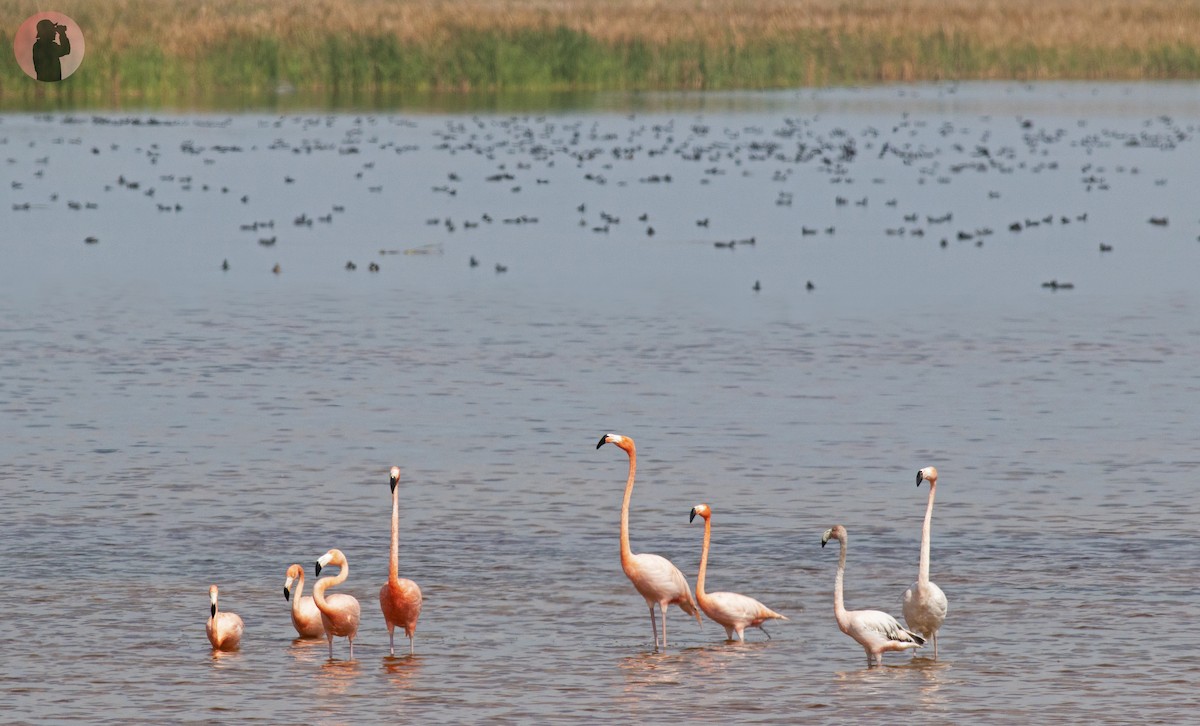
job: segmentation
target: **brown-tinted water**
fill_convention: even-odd
[[[4,584],[6,720],[380,722],[407,717],[455,721],[737,720],[1179,722],[1193,715],[1200,672],[1193,660],[1200,560],[1195,413],[1200,407],[1200,241],[1194,197],[1198,96],[1194,86],[978,86],[673,98],[627,113],[509,117],[397,115],[179,117],[1,116],[0,415],[0,547],[10,555]],[[735,646],[711,620],[699,626],[671,608],[669,649],[653,653],[645,606],[619,569],[617,532],[626,457],[595,440],[609,430],[634,436],[640,449],[631,520],[633,550],[667,555],[695,584],[702,530],[687,514],[700,501],[714,508],[709,589],[745,592],[792,618]],[[900,613],[901,594],[915,578],[926,489],[912,486],[916,469],[932,464],[940,470],[931,572],[950,600],[937,660],[894,653],[869,670],[861,648],[835,628],[831,600],[837,553],[820,547],[821,531],[838,522],[850,529],[847,605]],[[364,616],[352,663],[345,644],[295,642],[280,588],[289,563],[306,567],[331,546],[345,551]],[[387,573],[390,464],[402,466],[400,567],[426,594],[413,658],[390,658],[376,594]],[[241,651],[213,656],[204,635],[209,583],[247,624]]]

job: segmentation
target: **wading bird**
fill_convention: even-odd
[[[676,604],[700,623],[699,610],[686,579],[680,570],[665,558],[654,554],[633,554],[630,547],[628,521],[630,502],[636,474],[636,450],[633,439],[612,433],[601,436],[596,448],[611,442],[625,451],[629,458],[629,472],[621,511],[620,530],[620,557],[623,570],[648,605],[656,650],[659,646],[658,633],[654,609],[658,604],[662,615],[662,648],[667,648],[667,635],[666,622],[668,605]]]
[[[704,588],[711,533],[711,508],[706,504],[699,504],[691,509],[689,523],[697,516],[701,516],[705,521],[701,559],[696,591],[696,598],[700,607],[708,617],[724,627],[728,640],[733,640],[735,632],[739,641],[744,642],[744,628],[749,627],[758,627],[770,638],[763,625],[766,620],[773,619],[787,620],[786,617],[770,609],[754,598],[731,592],[706,593]]]
[[[840,541],[840,555],[835,583],[834,602],[835,619],[840,630],[854,639],[863,647],[868,659],[868,666],[873,664],[882,666],[882,656],[884,652],[920,647],[925,642],[922,637],[903,628],[893,616],[878,610],[864,610],[846,611],[843,598],[843,584],[847,547],[847,532],[841,524],[824,531],[821,542],[823,548],[831,538]]]
[[[304,584],[304,577],[303,568],[298,564],[291,564],[287,570],[284,588],[285,600],[291,600],[291,621],[300,638],[323,638],[325,634],[320,612],[312,596],[303,596]],[[298,582],[293,598],[291,588],[294,581]]]
[[[210,607],[210,617],[207,622],[206,629],[208,638],[214,650],[232,651],[239,648],[244,626],[242,619],[236,614],[231,612],[219,612],[218,605],[218,586],[214,584],[209,587]]]
[[[341,567],[338,576],[321,578],[313,585],[313,595],[314,601],[321,613],[321,618],[329,645],[330,660],[333,658],[333,640],[334,636],[347,637],[349,641],[350,659],[353,659],[353,641],[357,631],[360,619],[360,605],[355,597],[342,593],[335,593],[326,598],[324,593],[327,588],[341,584],[348,578],[348,563],[343,553],[337,549],[331,549],[317,560],[315,566],[315,575],[319,576],[322,568],[331,564]]]
[[[414,651],[415,630],[422,606],[422,594],[417,584],[411,580],[398,578],[398,536],[399,529],[398,506],[398,493],[397,489],[400,477],[400,468],[394,465],[390,470],[390,483],[392,499],[391,532],[391,544],[388,580],[380,589],[379,601],[389,632],[390,655],[394,657],[394,629],[401,626],[410,641],[410,656]]]
[[[923,480],[929,482],[929,495],[922,529],[918,578],[903,594],[903,613],[906,625],[928,639],[932,639],[935,660],[938,654],[937,633],[946,617],[948,605],[945,593],[935,584],[929,580],[931,523],[938,474],[935,467],[929,466],[918,471],[916,481],[918,488]]]

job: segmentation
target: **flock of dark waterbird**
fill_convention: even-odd
[[[645,173],[646,164],[665,157],[675,169],[696,166],[686,182],[707,185],[724,176],[757,174],[762,166],[776,183],[786,186],[804,174],[815,174],[836,188],[827,199],[834,208],[867,208],[877,200],[871,195],[842,192],[859,180],[878,187],[891,183],[878,176],[860,180],[856,174],[866,158],[877,175],[879,163],[916,168],[915,184],[950,184],[957,176],[1061,172],[1052,150],[1061,143],[1090,149],[1118,145],[1169,151],[1192,137],[1189,129],[1164,116],[1144,121],[1141,132],[1089,131],[1081,120],[1077,132],[1038,126],[1033,119],[1019,118],[1021,145],[993,144],[990,127],[976,132],[945,121],[935,132],[945,143],[937,146],[913,139],[920,128],[928,139],[930,121],[903,116],[890,128],[825,128],[813,118],[783,117],[776,127],[719,128],[697,121],[627,116],[628,125],[616,131],[604,128],[601,121],[551,117],[459,117],[445,120],[434,133],[430,151],[444,153],[449,163],[462,154],[483,158],[494,171],[474,180],[465,171],[451,171],[429,186],[430,194],[458,197],[485,185],[503,185],[516,196],[529,186],[575,183],[577,198],[588,196],[587,187],[683,184],[683,173]],[[296,210],[290,233],[274,219],[254,216],[255,187],[272,181],[257,179],[215,184],[196,181],[194,174],[128,172],[97,182],[95,199],[24,198],[27,178],[42,179],[52,168],[49,153],[18,159],[12,139],[0,137],[0,147],[9,146],[11,211],[34,214],[63,206],[72,213],[96,210],[106,194],[140,194],[154,212],[186,217],[188,193],[218,194],[230,198],[230,233],[244,233],[261,247],[285,249],[290,238],[322,226],[336,226],[353,215],[353,205],[340,200],[321,210]],[[418,123],[396,116],[289,116],[259,122],[276,128],[297,127],[307,133],[301,141],[279,139],[263,147],[186,141],[171,149],[149,141],[131,151],[154,168],[167,168],[178,155],[200,156],[207,167],[229,154],[328,155],[368,157],[348,179],[323,179],[340,195],[385,194],[394,173],[411,175],[411,168],[392,168],[386,157],[421,150],[421,145],[404,142]],[[953,211],[902,211],[897,197],[880,200],[886,209],[896,208],[895,223],[877,231],[885,237],[934,238],[942,249],[959,242],[981,247],[1000,230],[1016,235],[1042,228],[1088,223],[1088,212],[1041,212],[982,226],[956,227]],[[627,195],[622,214],[585,200],[546,213],[577,216],[580,235],[609,235],[632,219],[648,240],[693,242],[707,233],[722,210],[709,208],[689,229],[667,228],[634,192]],[[43,116],[37,120],[62,127],[62,133],[41,144],[71,148],[83,145],[85,126],[185,126],[221,129],[229,120]],[[539,216],[482,212],[466,217],[428,217],[425,224],[445,237],[455,234],[485,234],[489,225],[537,225]],[[1139,174],[1137,167],[1086,163],[1073,176],[1086,192],[1108,192],[1113,174]],[[708,240],[712,249],[732,251],[759,245],[761,232],[747,229],[748,235]],[[796,215],[794,238],[836,235],[836,225],[811,223]],[[379,255],[441,252],[441,242],[404,249],[382,248]],[[422,206],[420,200],[396,199],[396,215],[414,215]],[[796,203],[796,191],[782,188],[773,204],[788,210]],[[92,155],[130,153],[120,143],[89,148]],[[1052,278],[1041,286],[1054,291],[1074,289],[1073,283]],[[300,170],[276,176],[277,185],[296,184]],[[1167,216],[1152,215],[1148,224],[1167,228]],[[507,262],[495,261],[491,268],[498,274],[508,271]],[[278,158],[262,166],[275,170],[288,167]],[[111,234],[136,234],[136,222]],[[102,236],[90,233],[83,242],[98,245]],[[1113,243],[1100,241],[1099,252],[1112,253]],[[233,221],[233,209],[246,210],[242,221]],[[809,198],[802,206],[810,211],[820,202]],[[366,269],[379,273],[381,264],[372,260]],[[481,261],[471,254],[467,265],[479,268]],[[352,259],[343,268],[352,272],[359,268]],[[803,287],[811,293],[817,287],[808,279]],[[1002,193],[990,189],[986,198],[997,199]],[[762,291],[761,281],[755,280],[751,289]],[[218,267],[231,270],[228,257]],[[270,270],[281,274],[278,262]]]

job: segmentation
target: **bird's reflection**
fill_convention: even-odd
[[[852,691],[856,694],[892,692],[896,684],[905,684],[908,691],[917,690],[922,704],[928,706],[942,703],[943,699],[938,693],[951,667],[949,663],[924,657],[913,657],[905,662],[887,663],[881,667],[864,667],[854,670],[840,671],[835,674],[837,686],[841,689]]]
[[[240,650],[226,651],[215,649],[211,650],[212,665],[216,668],[223,668],[230,667],[241,655]]]
[[[327,659],[328,651],[327,642],[324,640],[295,638],[291,642],[289,652],[296,661],[307,664],[320,662]]]
[[[399,687],[407,687],[411,685],[415,677],[419,675],[422,664],[421,657],[406,655],[402,657],[385,656],[382,660],[382,667],[393,684]]]
[[[622,659],[618,664],[625,678],[626,684],[624,689],[626,693],[633,693],[649,687],[665,685],[677,685],[680,681],[680,671],[685,658],[681,651],[654,652],[642,652]]]
[[[741,642],[735,641],[725,641],[692,648],[687,651],[689,659],[696,669],[706,676],[715,676],[732,665],[746,658],[756,657],[772,646],[770,641]]]
[[[359,660],[325,660],[320,669],[317,690],[323,695],[340,695],[346,692],[350,685],[355,682],[362,669]]]

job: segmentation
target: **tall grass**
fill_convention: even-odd
[[[675,0],[279,0],[59,0],[54,6],[74,18],[86,32],[87,56],[79,73],[55,87],[29,81],[14,63],[0,64],[0,103],[27,103],[39,96],[67,103],[184,103],[206,98],[266,99],[282,88],[334,97],[421,91],[531,91],[767,88],[946,79],[1200,79],[1200,0]],[[0,0],[0,42],[11,48],[11,34],[29,10],[26,1]]]

